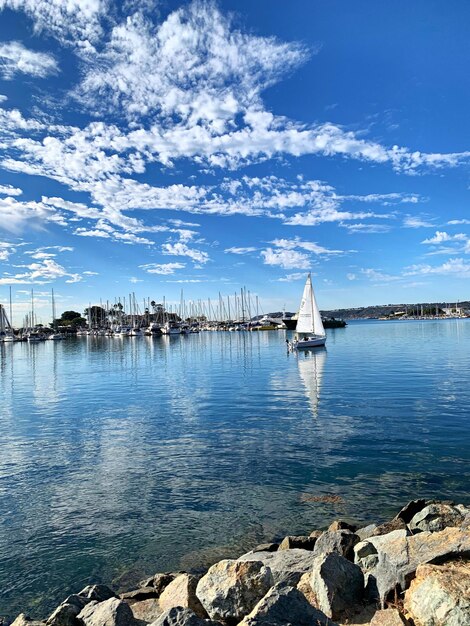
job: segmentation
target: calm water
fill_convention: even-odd
[[[470,319],[434,322],[351,323],[348,328],[329,331],[327,350],[295,355],[286,353],[284,332],[246,333],[204,333],[187,337],[110,339],[84,338],[56,343],[0,345],[0,615],[12,616],[23,610],[42,617],[59,600],[93,580],[124,586],[156,571],[201,566],[251,547],[257,542],[290,533],[305,533],[329,523],[335,516],[347,516],[362,522],[391,516],[407,499],[422,495],[467,501],[470,482]],[[308,498],[330,494],[341,496],[338,504],[323,504]]]

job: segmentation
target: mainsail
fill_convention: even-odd
[[[310,273],[308,275],[304,289],[298,316],[296,328],[297,333],[313,334],[321,336],[325,336],[325,332],[321,318],[320,312],[318,308],[313,290]]]

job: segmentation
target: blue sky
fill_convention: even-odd
[[[470,5],[464,1],[436,2],[431,0],[386,2],[293,0],[288,3],[263,0],[168,2],[161,0],[0,0],[0,301],[6,302],[12,285],[16,323],[28,309],[29,291],[34,287],[39,312],[47,322],[50,288],[55,288],[58,309],[82,309],[90,302],[111,301],[135,291],[136,297],[179,302],[182,288],[188,301],[231,294],[243,285],[259,296],[264,310],[297,309],[306,273],[311,270],[321,308],[421,301],[456,301],[470,298],[469,125],[470,82],[468,78]]]

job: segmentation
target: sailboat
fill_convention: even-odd
[[[54,294],[53,288],[51,293],[52,309],[52,322],[51,326],[53,329],[53,333],[48,336],[48,340],[61,340],[66,338],[62,333],[58,332],[57,326],[56,313]]]
[[[317,347],[324,346],[326,342],[326,335],[318,306],[316,302],[311,279],[311,275],[309,272],[305,285],[300,306],[296,328],[296,337],[293,344],[296,349],[307,349]]]

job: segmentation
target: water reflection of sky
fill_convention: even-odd
[[[470,326],[469,322],[353,324],[329,334],[327,351],[286,354],[284,333],[208,333],[186,337],[118,339],[90,338],[57,343],[0,345],[1,439],[0,472],[0,607],[8,616],[35,605],[38,613],[90,580],[128,579],[163,569],[203,563],[250,547],[253,543],[285,533],[304,532],[327,523],[337,514],[372,520],[392,513],[405,499],[422,495],[463,498],[468,490],[469,394],[468,384]],[[338,494],[342,501],[333,505],[310,501],[308,496]]]

